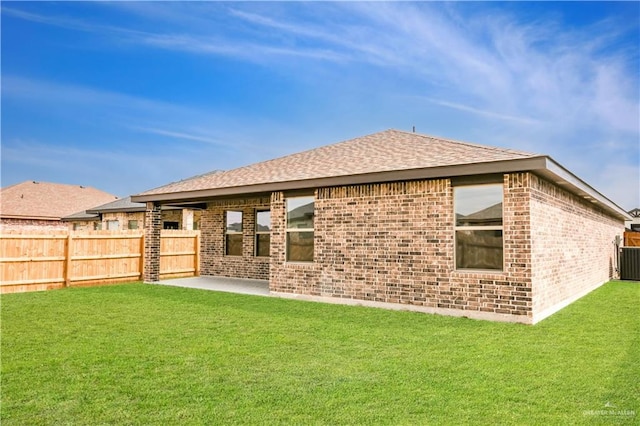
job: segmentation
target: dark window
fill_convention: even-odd
[[[177,230],[181,227],[180,226],[179,222],[168,221],[164,221],[166,222],[163,222],[163,229],[168,230]]]
[[[268,257],[270,254],[270,240],[271,224],[270,211],[266,210],[264,211],[256,211],[256,256],[263,257]]]
[[[226,211],[226,223],[225,254],[231,256],[242,256],[243,240],[242,230],[243,231],[242,223],[243,215],[241,211]]]
[[[314,251],[314,197],[297,197],[287,199],[287,218],[286,245],[287,261],[309,262],[313,261]]]
[[[503,185],[493,185],[463,186],[454,188],[455,228],[456,247],[455,256],[457,269],[503,270]]]

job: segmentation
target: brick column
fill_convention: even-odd
[[[161,227],[162,222],[161,217],[161,206],[152,202],[147,202],[146,206],[144,230],[145,239],[144,242],[144,267],[143,276],[144,282],[155,282],[159,281],[160,273],[160,249]]]

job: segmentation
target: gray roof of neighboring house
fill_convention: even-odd
[[[100,218],[98,214],[87,213],[86,211],[81,211],[64,217],[60,219],[63,221],[98,221]]]
[[[473,144],[391,129],[373,134],[222,172],[210,173],[171,183],[133,196],[134,201],[143,202],[150,201],[163,203],[196,202],[218,197],[240,196],[278,191],[305,190],[323,187],[385,182],[532,171],[590,201],[596,203],[617,217],[627,219],[629,214],[548,156],[509,149]]]
[[[146,206],[144,203],[134,202],[131,200],[131,196],[123,198],[104,204],[86,210],[87,213],[97,213],[120,212],[140,212],[146,210]]]
[[[146,209],[146,203],[133,202],[131,196],[128,197],[124,198],[89,209],[85,212],[90,213],[100,213],[123,212],[144,212]],[[171,210],[175,210],[180,208],[178,207],[166,206],[162,206],[162,209]]]
[[[108,203],[66,216],[61,219],[66,221],[89,220],[94,220],[99,218],[99,214],[107,213],[126,212],[124,213],[143,212],[147,209],[145,203],[132,202],[130,195],[129,197],[118,199]],[[166,206],[162,206],[162,210],[170,210],[179,209],[179,207]]]
[[[501,202],[467,215],[456,214],[456,219],[457,223],[461,223],[468,226],[471,225],[473,226],[491,224],[495,222],[502,223],[503,209],[503,203]]]

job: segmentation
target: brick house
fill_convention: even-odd
[[[131,202],[131,197],[126,197],[64,217],[62,220],[68,223],[71,230],[94,230],[98,229],[111,230],[128,230],[143,229],[145,216],[146,205],[142,203]],[[161,217],[162,229],[198,229],[201,212],[197,210],[168,206],[163,206]]]
[[[629,214],[631,218],[625,222],[626,229],[633,231],[635,231],[640,232],[640,208],[636,208],[631,210],[627,213]]]
[[[177,182],[134,196],[133,201],[147,202],[145,282],[158,281],[159,210],[163,205],[196,206],[203,209],[201,219],[201,274],[268,280],[272,295],[407,309],[426,312],[534,324],[606,282],[615,275],[615,238],[623,233],[628,214],[548,156],[448,140],[394,130],[386,131],[240,168]]]
[[[68,224],[61,219],[75,212],[116,200],[116,196],[91,187],[46,182],[26,181],[18,184],[2,188],[0,192],[0,226],[2,230],[15,231],[23,231],[42,230],[47,231],[68,229]]]

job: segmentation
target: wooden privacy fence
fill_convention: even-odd
[[[144,266],[144,235],[138,231],[112,231],[74,232],[63,231],[56,233],[39,234],[31,233],[5,233],[0,236],[0,293],[22,292],[52,289],[73,286],[81,286],[141,280]],[[199,275],[199,256],[200,236],[199,231],[163,230],[161,234],[160,261],[160,279],[194,276]]]
[[[624,234],[624,246],[627,247],[640,247],[640,232],[632,232],[626,231]]]

